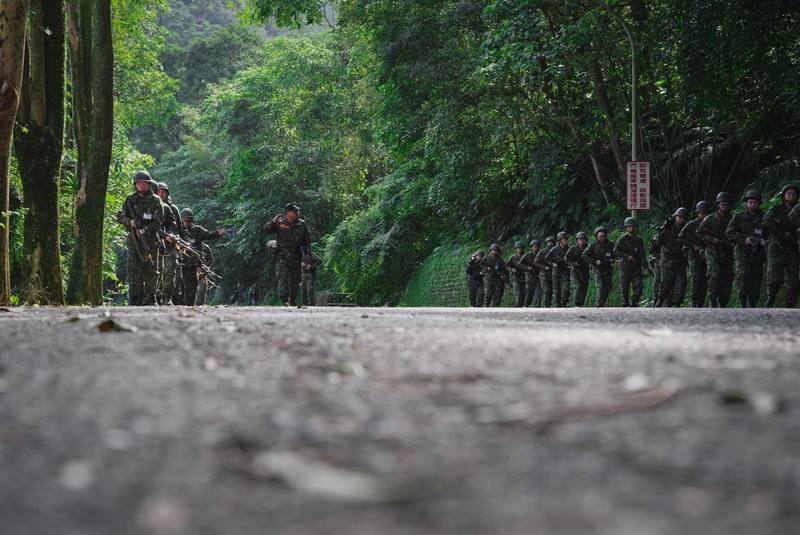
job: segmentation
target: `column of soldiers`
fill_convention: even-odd
[[[183,304],[191,305],[205,304],[207,290],[212,284],[210,266],[212,259],[211,250],[206,241],[216,239],[226,234],[224,229],[209,231],[195,224],[192,210],[187,208],[180,210],[171,201],[168,185],[154,181],[148,172],[142,171],[136,173],[133,180],[135,192],[126,198],[122,208],[116,215],[116,220],[127,228],[127,265],[128,303],[133,306]]]
[[[499,244],[491,244],[489,256],[478,250],[470,259],[466,267],[470,306],[500,306],[506,284],[512,284],[515,307],[584,306],[591,272],[594,276],[596,291],[594,306],[604,307],[611,292],[614,266],[618,266],[623,307],[640,307],[643,293],[645,271],[652,271],[654,278],[654,307],[681,307],[687,291],[687,270],[691,276],[690,301],[692,307],[727,307],[735,285],[741,307],[754,307],[758,305],[766,263],[767,295],[765,306],[774,307],[779,291],[786,285],[785,306],[796,307],[800,293],[800,250],[797,245],[800,226],[800,206],[798,202],[798,186],[788,183],[780,191],[778,204],[765,213],[761,211],[762,194],[754,190],[746,192],[743,210],[733,215],[731,195],[721,191],[716,197],[716,210],[706,201],[697,202],[693,218],[685,207],[679,208],[665,219],[650,244],[650,257],[642,237],[638,237],[638,226],[635,218],[626,218],[623,224],[626,233],[615,243],[609,239],[609,230],[603,226],[595,229],[593,242],[589,244],[586,232],[577,232],[575,245],[570,246],[570,235],[562,230],[556,237],[547,237],[543,248],[539,240],[533,240],[527,253],[523,242],[515,242],[515,254],[504,261]],[[571,293],[570,279],[575,287]]]

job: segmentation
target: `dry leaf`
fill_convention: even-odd
[[[373,504],[387,504],[408,502],[420,498],[423,493],[423,484],[419,481],[383,477],[336,467],[317,461],[308,460],[294,453],[286,451],[266,451],[257,455],[253,461],[253,468],[256,473],[264,477],[277,478],[298,492],[343,502]]]
[[[136,327],[119,322],[113,319],[108,319],[97,325],[99,331],[103,333],[114,332],[136,332],[137,328]]]

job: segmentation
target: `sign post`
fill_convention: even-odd
[[[633,212],[650,209],[650,163],[643,161],[632,161],[627,163],[627,176],[626,180],[627,192],[627,208]]]

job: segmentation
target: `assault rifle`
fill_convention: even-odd
[[[208,276],[210,285],[214,287],[218,287],[213,281],[221,281],[222,277],[214,272],[210,267],[205,264],[203,255],[191,246],[191,244],[184,240],[179,236],[175,234],[171,234],[163,230],[159,230],[158,235],[164,238],[170,237],[175,245],[178,252],[188,258],[192,258],[198,260],[198,266],[202,273]]]
[[[132,238],[137,255],[141,261],[145,262],[154,263],[148,244],[144,239],[144,225],[134,209],[130,199],[126,199],[125,206],[134,222],[136,228],[132,228],[128,224],[128,231]]]

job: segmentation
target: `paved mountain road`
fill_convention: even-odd
[[[656,535],[701,534],[794,535],[800,531],[800,312],[772,310],[553,310],[178,308],[108,310],[117,326],[136,330],[100,332],[106,309],[73,308],[0,310],[0,532],[4,534],[86,535],[156,533],[205,534],[561,534]],[[401,503],[361,503],[365,499]]]

